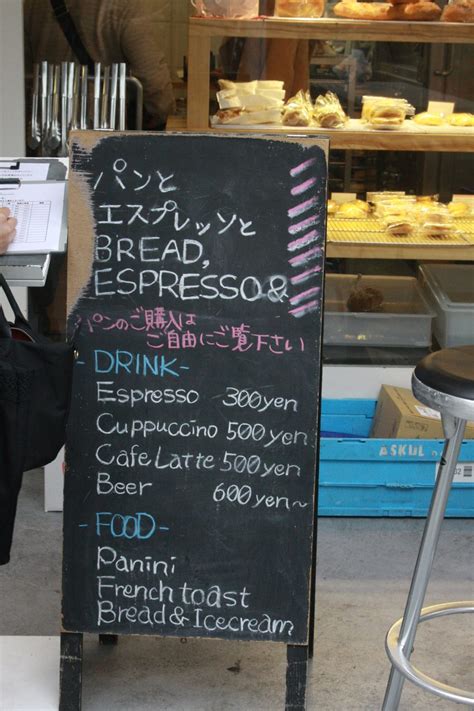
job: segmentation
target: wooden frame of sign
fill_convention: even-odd
[[[318,449],[328,140],[302,136],[281,137],[77,132],[72,139],[69,208],[68,284],[69,333],[75,337],[76,357],[66,453],[60,711],[77,711],[81,704],[82,633],[98,633],[102,643],[115,643],[119,634],[139,634],[280,642],[288,646],[286,709],[305,708],[306,667],[313,641]]]

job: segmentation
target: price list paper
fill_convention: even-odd
[[[69,330],[75,333],[76,360],[66,459],[64,525],[63,627],[70,631],[212,637],[306,644],[308,637],[309,596],[314,530],[325,222],[327,142],[323,140],[152,134],[108,136],[78,133],[72,148],[72,169],[69,279],[75,283],[78,270],[87,275],[69,316]]]

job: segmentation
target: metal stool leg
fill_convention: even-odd
[[[443,425],[446,436],[446,440],[435,487],[421,543],[401,626],[398,644],[408,659],[410,658],[419,619],[430,575],[451,486],[467,421],[449,416],[443,416]],[[383,704],[382,711],[396,711],[398,708],[405,678],[399,671],[392,666]]]

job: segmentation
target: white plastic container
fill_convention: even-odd
[[[197,12],[197,15],[205,17],[217,17],[239,19],[248,19],[257,17],[259,13],[259,0],[191,0],[191,3]]]
[[[468,264],[463,265],[451,264],[422,264],[419,268],[419,281],[424,294],[436,314],[433,324],[433,332],[440,346],[447,347],[474,344],[474,265]]]
[[[357,275],[327,274],[325,284],[324,337],[323,343],[327,345],[338,345],[418,348],[431,346],[432,319],[435,315],[424,298],[416,278],[411,277],[363,276],[357,286],[375,288],[382,292],[384,299],[380,311],[374,312],[350,312],[347,308],[347,300],[357,281]]]

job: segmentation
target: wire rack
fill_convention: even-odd
[[[354,244],[374,244],[416,246],[466,246],[466,244],[474,244],[474,218],[454,219],[454,230],[451,235],[439,237],[427,236],[418,231],[406,236],[394,236],[385,232],[382,223],[375,217],[359,218],[355,219],[331,217],[328,220],[328,241],[332,242]]]

